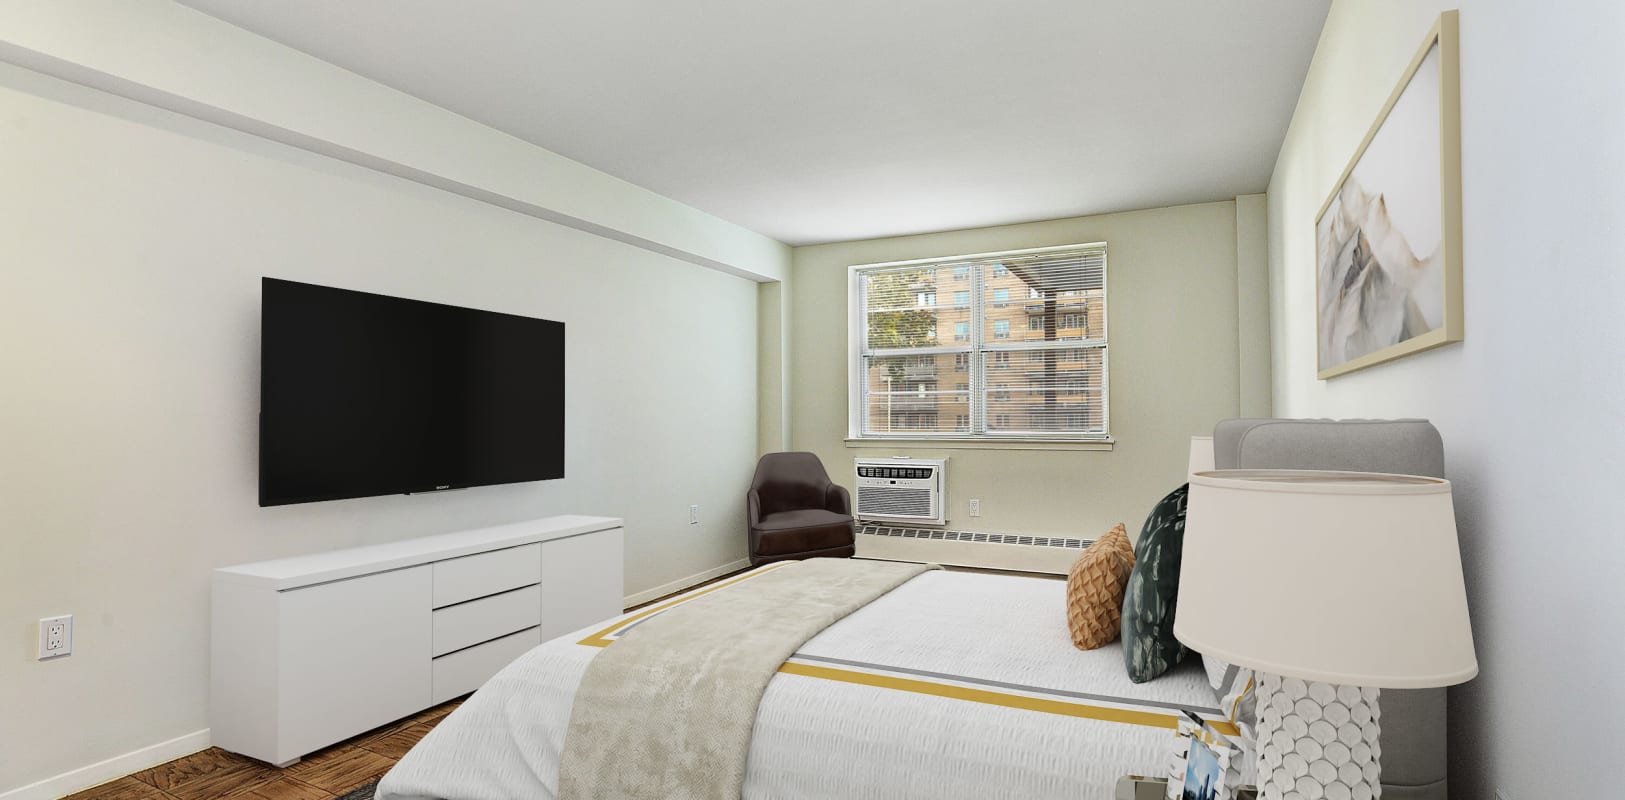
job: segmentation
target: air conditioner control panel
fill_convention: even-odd
[[[922,479],[930,479],[934,477],[934,470],[930,468],[908,467],[892,467],[860,466],[856,469],[859,478],[906,479],[915,480]]]

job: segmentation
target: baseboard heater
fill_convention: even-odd
[[[857,556],[866,558],[937,563],[949,565],[1064,575],[1077,556],[1093,540],[1078,538],[1034,536],[889,525],[861,522],[858,526]]]

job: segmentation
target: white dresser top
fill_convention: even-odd
[[[624,522],[618,518],[564,515],[497,526],[225,567],[213,571],[214,580],[253,585],[280,591],[494,550],[622,527]]]

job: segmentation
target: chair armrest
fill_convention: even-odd
[[[761,502],[759,492],[754,489],[747,490],[747,517],[749,526],[754,527],[760,522],[761,516]]]
[[[832,483],[827,487],[825,500],[826,510],[835,513],[847,515],[851,514],[851,506],[850,495],[847,489],[837,484]]]

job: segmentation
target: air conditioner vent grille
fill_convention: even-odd
[[[887,488],[876,487],[866,489],[859,494],[858,505],[858,515],[876,515],[929,517],[933,516],[932,501],[932,492],[927,489]]]

